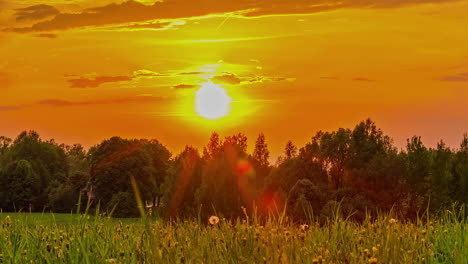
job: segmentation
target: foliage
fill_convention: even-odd
[[[398,217],[413,220],[427,211],[432,215],[442,211],[454,202],[468,204],[468,134],[464,135],[459,148],[451,149],[442,141],[434,148],[425,147],[420,137],[415,136],[407,140],[406,149],[399,150],[394,147],[391,139],[369,119],[359,123],[352,129],[340,128],[334,131],[318,132],[303,146],[298,148],[290,140],[286,143],[283,155],[279,157],[275,165],[270,164],[270,153],[265,135],[259,134],[254,144],[252,153],[248,153],[248,140],[246,135],[239,133],[222,138],[219,134],[213,132],[201,155],[196,148],[188,146],[179,154],[171,158],[171,153],[158,140],[110,138],[87,150],[80,145],[59,145],[53,140],[44,141],[36,131],[21,132],[15,140],[0,136],[0,208],[5,211],[25,210],[38,211],[70,212],[75,210],[81,195],[81,205],[92,200],[92,211],[99,205],[109,212],[116,206],[116,216],[130,216],[137,215],[130,200],[134,198],[134,186],[141,194],[141,201],[155,214],[174,219],[180,218],[207,217],[214,214],[231,219],[256,211],[261,219],[279,213],[284,205],[288,205],[288,212],[297,219],[330,217],[336,204],[341,206],[342,213],[352,215],[350,219],[360,222],[364,221],[365,214],[375,215],[381,211],[393,211]],[[135,178],[135,187],[129,180]]]
[[[366,215],[361,223],[346,220],[346,215],[342,214],[339,202],[328,203],[331,217],[326,218],[322,224],[316,221],[294,222],[283,216],[271,217],[263,221],[252,215],[246,215],[236,220],[221,219],[213,225],[208,223],[208,218],[166,222],[159,219],[140,219],[136,220],[116,219],[100,216],[62,214],[34,214],[24,213],[10,214],[0,213],[0,261],[4,263],[193,263],[301,263],[309,264],[318,263],[447,263],[464,264],[468,262],[468,250],[466,243],[467,232],[464,208],[452,208],[446,213],[430,220],[419,219],[415,223],[403,221],[390,214]]]
[[[112,216],[117,217],[135,217],[139,216],[139,212],[137,204],[134,196],[133,193],[127,192],[120,192],[113,194],[111,199],[107,205],[107,207],[111,209],[112,215]]]
[[[163,195],[160,187],[163,183],[169,164],[170,152],[156,140],[129,140],[118,137],[112,137],[93,148],[90,152],[90,181],[93,187],[93,192],[95,199],[101,203],[106,209],[111,209],[108,203],[112,200],[114,195],[120,192],[133,193],[132,187],[130,183],[130,178],[134,177],[144,200],[149,200],[154,203]]]

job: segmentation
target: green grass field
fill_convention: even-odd
[[[261,224],[247,216],[232,222],[221,219],[217,225],[210,225],[207,219],[189,221],[169,222],[151,218],[122,220],[72,214],[0,213],[0,263],[455,263],[464,264],[468,263],[468,232],[465,227],[466,220],[460,221],[459,212],[447,211],[446,215],[439,218],[411,223],[396,221],[388,216],[381,216],[376,219],[367,218],[364,223],[360,224],[337,218],[323,225],[314,223],[304,226],[282,217],[271,218]]]

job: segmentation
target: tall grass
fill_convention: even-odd
[[[166,222],[160,219],[146,218],[127,220],[120,220],[98,215],[90,216],[86,214],[60,215],[21,213],[12,214],[0,213],[0,263],[457,263],[464,264],[468,263],[468,233],[465,227],[466,223],[465,211],[454,207],[435,219],[420,219],[415,222],[398,221],[390,214],[380,214],[374,220],[369,214],[361,224],[339,216],[338,212],[323,225],[311,220],[301,225],[292,221],[282,214],[260,221],[255,215],[242,217],[234,221],[223,219],[216,225],[209,225],[207,219],[181,220]]]

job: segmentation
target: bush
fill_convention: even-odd
[[[134,193],[124,192],[120,192],[115,194],[114,194],[111,199],[107,206],[108,209],[113,211],[112,215],[115,217],[137,217],[139,216],[139,212],[137,203],[133,194]]]
[[[51,208],[53,212],[58,213],[68,213],[73,210],[76,206],[78,200],[79,194],[77,190],[71,186],[67,184],[63,184],[58,187],[53,189],[48,195],[50,208]]]

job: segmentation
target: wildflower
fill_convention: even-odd
[[[109,258],[111,259],[106,259],[106,261],[104,262],[111,263],[117,263],[117,259],[113,258]]]
[[[209,220],[209,224],[213,225],[217,225],[219,222],[219,218],[216,216],[210,216]]]
[[[369,258],[368,263],[372,264],[376,264],[377,262],[377,258],[373,257],[371,258]]]
[[[397,220],[393,218],[392,218],[389,220],[390,224],[393,224],[397,222]]]
[[[422,231],[423,236],[424,235],[425,235],[427,231],[424,229]]]
[[[8,214],[5,219],[5,224],[6,222],[7,226],[10,226],[12,221],[11,222],[11,218]]]
[[[318,263],[322,263],[323,261],[323,260],[322,256],[318,256],[318,257],[313,259],[312,262],[312,263],[317,264]]]
[[[372,250],[374,253],[378,251],[378,248],[374,247],[372,247]]]
[[[309,225],[305,224],[304,224],[300,226],[300,229],[303,231],[307,231],[309,229]]]

